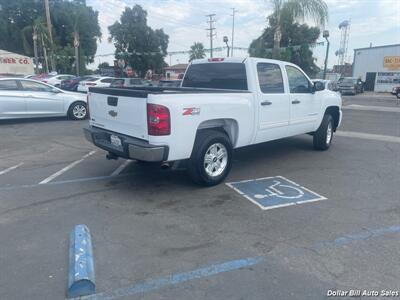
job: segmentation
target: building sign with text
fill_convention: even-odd
[[[400,56],[385,56],[384,59],[384,68],[392,70],[400,70]]]
[[[34,73],[34,67],[32,58],[14,53],[6,51],[0,50],[0,74],[16,74],[26,75]]]

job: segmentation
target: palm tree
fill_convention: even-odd
[[[203,44],[199,42],[195,42],[190,48],[189,54],[190,56],[189,61],[191,61],[195,59],[200,59],[205,57],[206,56],[205,53],[204,45]]]
[[[49,37],[48,32],[45,21],[40,17],[34,21],[33,25],[26,26],[21,30],[23,45],[25,53],[29,54],[32,53],[32,48],[28,38],[31,36],[33,41],[34,47],[34,51],[36,57],[37,54],[37,41],[39,41],[41,45],[43,55],[45,60],[45,66],[48,73],[47,45],[49,44]],[[38,60],[37,56],[35,59],[36,68],[37,68]]]
[[[285,17],[288,18],[295,19],[303,21],[305,18],[309,18],[313,20],[316,24],[321,26],[325,26],[328,20],[328,8],[326,3],[322,0],[270,0],[273,5],[273,15],[276,20],[276,26],[274,35],[273,58],[279,58],[279,51],[282,34],[281,33],[282,22]]]

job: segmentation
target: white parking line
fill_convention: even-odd
[[[400,108],[398,107],[393,107],[375,106],[369,106],[361,105],[352,104],[344,106],[343,105],[342,109],[347,110],[352,110],[369,111],[388,112],[394,112],[398,113],[400,112]]]
[[[387,142],[400,143],[400,137],[394,136],[383,135],[364,133],[360,132],[344,131],[337,131],[336,134],[337,136],[346,137],[356,138],[363,139],[379,141]]]
[[[51,175],[45,179],[38,183],[41,184],[45,184],[51,181],[57,177],[61,175],[71,169],[75,166],[80,163],[85,159],[90,156],[97,152],[95,151],[91,151],[80,159],[76,161],[75,161],[57,172]]]
[[[123,163],[115,170],[114,170],[110,176],[113,177],[118,175],[133,161],[128,159],[129,160],[127,160]]]
[[[18,164],[8,168],[4,170],[0,171],[0,175],[3,175],[19,167],[25,163],[23,163],[22,162]]]

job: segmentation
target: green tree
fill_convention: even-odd
[[[303,20],[306,18],[310,18],[314,20],[317,25],[325,25],[328,19],[328,8],[326,4],[323,0],[270,0],[273,5],[273,13],[272,15],[275,20],[274,27],[273,26],[274,34],[273,57],[279,59],[279,49],[281,45],[282,35],[282,27],[286,20]]]
[[[162,29],[158,29],[154,30],[147,25],[147,13],[140,5],[136,5],[132,8],[126,7],[119,20],[112,25],[108,27],[110,34],[109,40],[114,42],[116,50],[115,58],[120,59],[125,59],[130,66],[143,77],[148,69],[152,69],[157,73],[161,73],[162,69],[165,65],[164,59],[167,53],[168,42],[169,38]]]
[[[189,61],[191,61],[195,59],[200,59],[206,57],[204,45],[203,44],[199,42],[195,42],[190,48],[189,55]]]
[[[82,73],[84,73],[85,65],[94,61],[93,57],[97,49],[97,41],[101,36],[100,27],[98,23],[98,12],[87,6],[85,0],[54,0],[50,2],[50,9],[57,71],[70,73],[74,72],[73,65],[75,61],[73,47],[73,37],[75,29],[79,32],[80,40],[80,52]],[[16,1],[0,0],[0,49],[4,49],[9,51],[31,56],[33,55],[33,47],[32,30],[35,23],[38,19],[45,20],[44,1],[20,0]],[[50,45],[45,41],[45,47],[50,48]],[[38,41],[39,47],[41,42]],[[42,52],[39,56],[43,56]]]
[[[279,56],[281,60],[289,61],[298,65],[310,76],[315,75],[320,69],[315,65],[311,46],[315,43],[319,36],[320,32],[319,28],[315,27],[310,27],[305,24],[300,24],[289,18],[285,18],[283,21],[281,18],[281,47],[286,48],[280,51]],[[254,57],[273,58],[273,50],[276,19],[274,15],[268,17],[269,25],[258,38],[252,41],[249,48],[249,54]]]
[[[111,67],[110,66],[108,62],[103,62],[98,65],[98,69],[105,68]]]

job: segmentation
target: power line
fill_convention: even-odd
[[[215,30],[215,27],[213,27],[215,22],[215,19],[212,18],[216,15],[214,14],[210,14],[205,16],[209,18],[210,19],[206,22],[209,23],[209,28],[205,29],[210,32],[209,33],[208,35],[210,38],[210,56],[212,59],[213,55],[213,37],[215,36],[215,32],[212,31]]]

